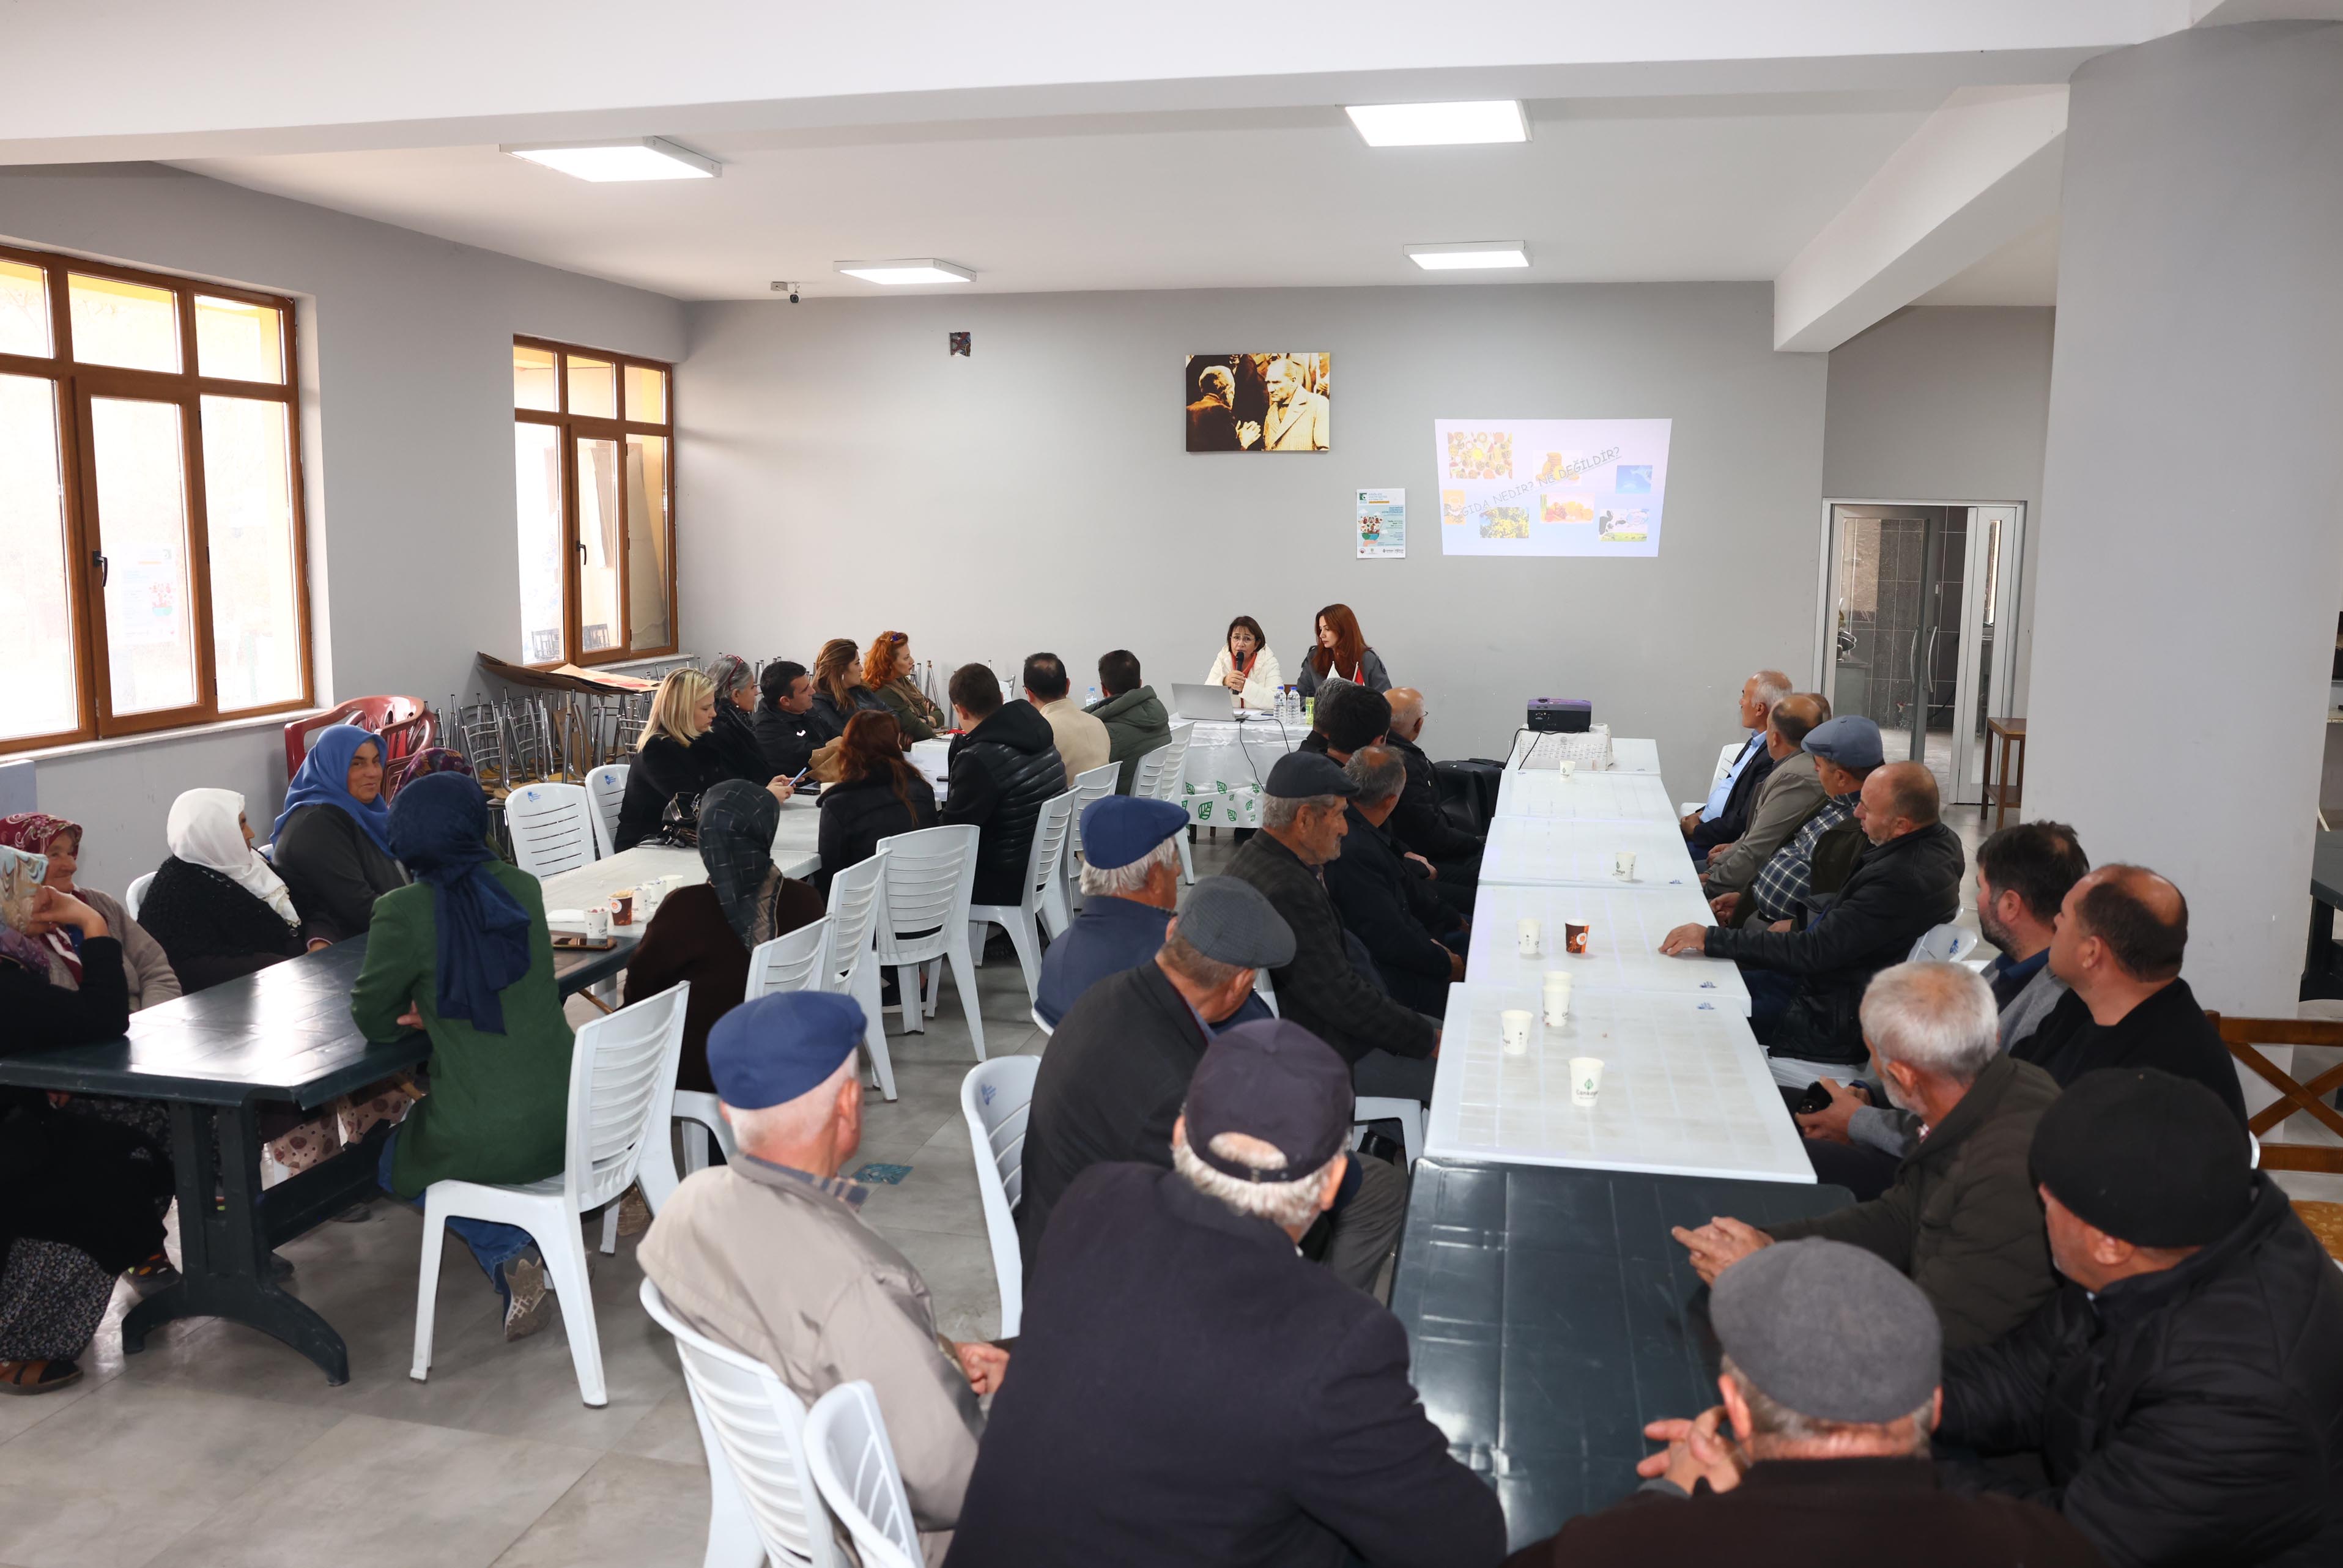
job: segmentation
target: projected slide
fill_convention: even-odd
[[[1434,421],[1442,548],[1445,555],[1650,557],[1658,554],[1672,421],[1668,419],[1565,420],[1483,419]]]

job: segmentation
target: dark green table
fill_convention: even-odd
[[[1411,1338],[1413,1381],[1431,1417],[1449,1437],[1453,1455],[1489,1479],[1503,1504],[1513,1549],[1548,1536],[1572,1515],[1614,1503],[1639,1485],[1634,1465],[1655,1448],[1641,1432],[1650,1420],[1692,1416],[1717,1402],[1717,1348],[1706,1317],[1707,1293],[1669,1230],[1728,1214],[1761,1225],[1828,1211],[1853,1201],[1838,1186],[1683,1177],[1427,1159],[1417,1162],[1391,1301]]]
[[[290,1103],[307,1111],[426,1061],[430,1042],[418,1032],[385,1045],[367,1042],[353,1022],[348,1001],[367,946],[362,936],[132,1015],[126,1038],[100,1044],[0,1056],[0,1085],[162,1101],[170,1111],[182,1260],[180,1280],[144,1299],[123,1321],[124,1351],[136,1354],[153,1328],[185,1316],[225,1317],[270,1333],[312,1359],[337,1386],[348,1380],[347,1352],[341,1337],[320,1314],[277,1284],[272,1250],[378,1191],[376,1176],[385,1129],[377,1127],[363,1143],[265,1191],[260,1188],[258,1114],[262,1105]],[[608,953],[557,955],[563,995],[609,976],[632,956],[631,943]]]

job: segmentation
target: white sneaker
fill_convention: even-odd
[[[508,1294],[504,1321],[504,1338],[508,1342],[527,1337],[544,1328],[549,1320],[550,1297],[546,1286],[543,1264],[534,1258],[522,1257],[505,1265],[504,1275]]]

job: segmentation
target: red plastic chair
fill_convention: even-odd
[[[405,696],[378,696],[351,699],[325,713],[288,723],[284,729],[288,779],[300,768],[317,731],[334,725],[350,722],[378,735],[382,740],[387,797],[393,794],[403,779],[405,760],[438,743],[438,716],[422,699]]]

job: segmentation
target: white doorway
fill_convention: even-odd
[[[2008,712],[2015,663],[2024,507],[2016,503],[1835,501],[1826,504],[1816,682],[1836,714],[1864,714],[1879,724],[1887,760],[1922,760],[1935,773],[1946,803],[1982,803],[1985,779],[1986,717]]]

